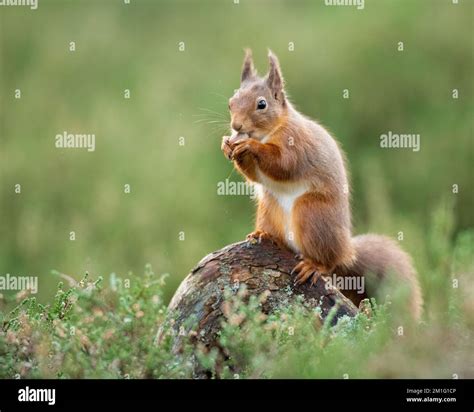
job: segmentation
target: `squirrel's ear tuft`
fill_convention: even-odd
[[[245,49],[245,55],[242,69],[241,80],[242,84],[245,81],[255,77],[256,75],[256,71],[254,67],[251,49]]]
[[[268,54],[269,60],[269,71],[267,75],[267,84],[270,89],[273,93],[274,96],[277,100],[284,99],[283,88],[284,90],[284,80],[281,71],[278,59],[270,49]]]

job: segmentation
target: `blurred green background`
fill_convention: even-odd
[[[111,0],[99,1],[40,0],[36,12],[24,7],[1,7],[0,12],[1,83],[0,88],[0,274],[40,275],[40,297],[43,301],[54,292],[58,280],[50,271],[54,269],[80,279],[86,270],[92,275],[140,273],[149,261],[157,273],[169,273],[168,299],[189,270],[207,253],[243,238],[253,229],[254,204],[247,196],[217,196],[217,183],[226,179],[239,182],[240,178],[220,152],[220,138],[228,132],[227,100],[238,86],[244,47],[251,47],[260,73],[265,73],[267,47],[279,56],[291,100],[301,112],[321,121],[337,137],[346,152],[352,178],[354,233],[370,231],[396,236],[403,231],[402,246],[413,255],[425,288],[428,284],[426,234],[431,223],[431,212],[443,201],[452,206],[455,219],[452,236],[473,226],[473,136],[472,131],[473,95],[473,1],[431,0],[365,0],[365,8],[324,6],[324,1],[252,1],[248,0],[182,1]],[[62,132],[96,134],[96,151],[55,148],[55,135]],[[388,132],[421,134],[421,150],[379,148],[379,136]],[[69,231],[76,231],[76,241],[69,241]],[[124,184],[131,184],[131,194],[124,193]],[[131,99],[124,99],[124,89],[130,89]],[[343,89],[349,89],[350,99],[343,99]],[[453,89],[459,89],[459,99],[452,99]],[[76,42],[76,51],[69,51],[70,41]],[[399,41],[404,42],[404,52],[397,51]],[[15,99],[15,89],[21,89],[21,99]],[[15,194],[15,184],[21,184],[21,194]],[[185,42],[185,51],[179,51],[179,42]],[[456,183],[460,193],[451,191]]]

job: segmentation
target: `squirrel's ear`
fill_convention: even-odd
[[[256,71],[254,67],[251,49],[245,49],[245,55],[242,70],[241,79],[241,83],[242,83],[247,80],[256,76]]]
[[[274,96],[277,100],[284,99],[283,89],[284,87],[284,80],[281,71],[278,59],[270,49],[268,54],[269,60],[269,71],[267,75],[267,84],[270,89],[273,93]]]

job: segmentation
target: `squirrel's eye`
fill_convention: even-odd
[[[263,99],[259,99],[257,103],[257,109],[262,110],[266,108],[267,107],[267,103],[265,99],[261,98]]]

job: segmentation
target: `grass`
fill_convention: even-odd
[[[37,296],[3,294],[0,299],[0,377],[182,378],[191,376],[194,359],[227,378],[266,377],[474,377],[471,359],[474,321],[472,151],[473,73],[472,1],[428,0],[370,0],[363,11],[348,7],[325,7],[323,0],[269,1],[174,0],[142,1],[40,0],[37,12],[23,7],[4,7],[0,13],[0,206],[2,222],[0,273],[40,278]],[[216,365],[216,352],[172,353],[172,331],[166,327],[167,303],[182,279],[203,255],[243,238],[253,229],[254,203],[244,196],[218,196],[217,183],[242,180],[219,150],[221,136],[228,133],[227,100],[238,86],[243,47],[252,47],[259,72],[265,72],[267,47],[279,56],[290,98],[301,112],[322,122],[337,137],[347,155],[353,196],[352,207],[355,233],[375,232],[395,237],[413,258],[420,276],[425,303],[423,323],[417,327],[383,302],[373,314],[345,320],[334,329],[318,323],[316,315],[297,305],[265,318],[259,312],[258,302],[234,302],[232,309],[246,321],[238,327],[229,321],[222,327],[221,343],[230,356],[226,365]],[[96,152],[59,149],[54,147],[56,133],[95,133]],[[388,132],[421,134],[421,151],[380,149],[379,136]],[[158,328],[163,327],[167,338],[155,346],[154,341]],[[149,268],[141,274],[145,261],[169,278],[154,275]],[[186,42],[186,52],[177,50],[180,41]],[[70,41],[76,41],[76,52],[69,51]],[[402,53],[396,49],[400,40],[406,46]],[[124,89],[131,90],[131,99],[124,99]],[[343,99],[343,89],[350,90],[350,99]]]
[[[244,47],[252,47],[260,74],[267,70],[266,48],[271,48],[279,57],[291,100],[301,112],[324,123],[340,142],[347,155],[351,181],[355,233],[371,231],[392,236],[403,230],[410,253],[422,250],[429,224],[429,213],[442,197],[450,195],[453,183],[458,185],[455,233],[472,227],[472,131],[473,91],[472,28],[473,2],[461,1],[456,6],[449,0],[371,0],[361,12],[348,7],[326,7],[323,0],[270,1],[194,0],[144,0],[125,5],[123,1],[41,0],[37,12],[16,6],[0,10],[0,206],[5,223],[0,241],[0,273],[41,276],[38,298],[47,303],[55,292],[57,279],[49,274],[51,269],[74,275],[78,281],[86,271],[94,277],[116,271],[125,277],[128,272],[140,273],[146,261],[170,275],[164,291],[168,300],[186,273],[205,254],[241,239],[253,229],[254,203],[244,196],[218,196],[217,182],[242,180],[220,152],[220,140],[228,131],[227,100],[238,86]],[[421,151],[380,149],[379,135],[386,132],[421,133]],[[55,148],[55,135],[66,131],[73,133],[95,133],[96,152]],[[406,51],[398,52],[395,45],[403,39]],[[186,52],[178,51],[179,41],[186,41]],[[76,41],[76,52],[69,52],[69,41]],[[459,89],[459,99],[452,99],[452,88]],[[124,89],[131,89],[131,99],[124,99]],[[349,88],[351,97],[344,100],[342,91]],[[16,88],[22,91],[21,99],[13,98]],[[69,231],[76,231],[76,240],[69,241]],[[288,50],[289,41],[295,42],[295,51]],[[14,193],[16,183],[21,185],[21,194]],[[125,184],[131,185],[131,193],[124,193]],[[262,27],[262,20],[273,25]]]
[[[330,327],[328,320],[321,324],[317,311],[307,309],[303,301],[266,316],[259,310],[264,296],[244,299],[242,293],[228,291],[219,343],[227,357],[225,363],[220,361],[217,351],[187,344],[180,354],[173,353],[172,346],[175,333],[167,320],[167,309],[162,295],[167,275],[156,276],[148,265],[143,276],[119,277],[112,273],[105,282],[101,277],[93,281],[86,277],[69,289],[61,282],[52,301],[44,306],[33,297],[25,297],[23,292],[15,296],[1,298],[4,308],[10,298],[20,300],[17,306],[1,318],[2,328],[0,335],[0,378],[189,378],[193,376],[193,361],[211,372],[211,376],[234,379],[239,378],[461,378],[474,377],[474,371],[468,361],[472,350],[474,320],[472,280],[473,232],[466,232],[449,242],[450,215],[444,204],[433,217],[433,232],[429,235],[435,266],[427,268],[424,274],[425,316],[421,324],[413,324],[396,303],[396,292],[389,302],[379,305],[374,301],[371,309],[360,313],[354,318],[342,318],[335,327]],[[158,343],[155,338],[160,327],[164,338]],[[451,268],[451,277],[445,272]]]

